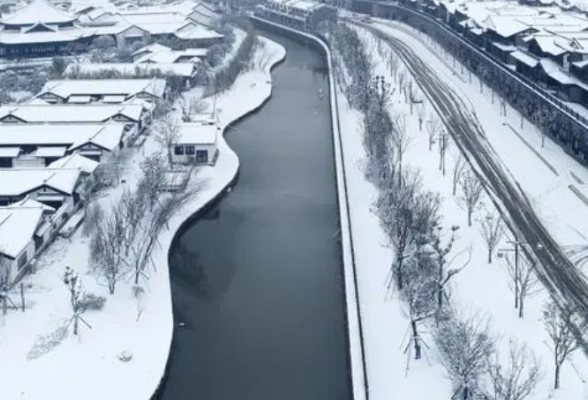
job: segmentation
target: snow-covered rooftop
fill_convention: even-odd
[[[72,195],[79,180],[80,170],[71,168],[66,169],[38,168],[24,168],[22,169],[10,168],[8,169],[0,169],[0,196],[18,196],[25,195],[43,186],[46,186],[65,194]]]
[[[45,0],[34,0],[22,8],[1,18],[0,23],[7,25],[33,25],[40,22],[46,24],[59,24],[72,22],[76,20],[77,16],[67,13],[52,6]]]
[[[156,97],[163,97],[165,92],[166,84],[165,79],[88,79],[82,80],[72,79],[70,80],[51,80],[46,83],[39,94],[52,93],[64,99],[74,95],[88,95],[92,96],[99,95],[123,95],[130,97],[142,93],[146,93]]]
[[[28,123],[60,123],[64,124],[95,123],[105,122],[116,116],[120,115],[128,118],[134,121],[139,121],[143,113],[143,108],[141,105],[127,104],[98,104],[94,103],[89,105],[66,104],[52,105],[31,105],[27,104],[19,105],[10,105],[0,106],[0,122],[5,123],[11,123],[20,121]],[[7,118],[10,116],[14,118]]]
[[[21,202],[0,208],[0,253],[15,260],[31,241],[36,230],[42,220],[43,212],[44,209],[40,203],[33,202],[37,204]]]
[[[181,39],[186,40],[211,39],[219,39],[223,37],[223,35],[218,33],[203,26],[192,23],[188,23],[183,26],[175,32],[175,36]]]
[[[72,29],[64,29],[57,31],[51,31],[31,32],[27,33],[0,31],[0,43],[7,44],[41,43],[52,42],[58,43],[75,41],[88,35],[87,31],[83,29]]]
[[[145,53],[152,53],[163,50],[172,50],[172,49],[166,46],[162,45],[158,43],[152,43],[152,44],[142,47],[131,54],[131,56],[136,56]]]
[[[92,174],[98,166],[99,164],[98,162],[90,159],[79,154],[71,154],[71,155],[61,158],[55,161],[49,165],[49,168],[70,168],[79,169],[83,172],[88,174]]]
[[[14,148],[21,146],[50,146],[51,148],[57,146],[65,146],[72,150],[81,146],[87,143],[91,143],[110,151],[117,148],[120,143],[124,133],[124,125],[113,123],[103,125],[87,124],[79,125],[69,124],[65,125],[53,124],[0,124],[0,146]]]
[[[141,26],[144,24],[163,23],[182,23],[186,20],[186,16],[180,13],[171,11],[165,12],[126,12],[120,13],[121,17],[132,25]]]
[[[77,73],[88,74],[95,74],[109,71],[113,71],[123,76],[144,76],[150,73],[159,72],[164,75],[171,76],[175,76],[190,77],[194,75],[196,71],[196,63],[145,63],[141,64],[131,63],[84,63],[82,64],[70,64],[64,72],[64,76],[71,76]],[[120,96],[116,99],[122,98],[123,102],[127,96]]]
[[[519,61],[532,68],[538,65],[539,61],[538,59],[522,51],[518,50],[516,51],[515,51],[510,54],[514,59]]]
[[[174,63],[182,57],[190,57],[193,59],[197,57],[202,57],[206,55],[208,49],[197,48],[193,48],[182,50],[175,50],[164,48],[165,49],[160,49],[153,52],[148,52],[146,53],[135,61],[137,63],[144,63],[148,62],[157,63]],[[198,62],[196,61],[190,61],[193,62]]]
[[[216,124],[194,123],[185,123],[181,125],[180,134],[177,143],[182,145],[199,144],[215,144],[217,139],[218,132],[220,128]]]
[[[34,152],[35,157],[43,158],[54,157],[63,157],[67,151],[67,147],[59,146],[54,146],[50,147],[40,147]]]
[[[21,148],[17,146],[15,147],[0,147],[0,158],[16,158],[20,154]]]

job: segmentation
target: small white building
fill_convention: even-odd
[[[173,146],[173,158],[175,162],[182,164],[213,165],[216,160],[218,150],[217,145],[217,140],[220,133],[220,127],[213,120],[205,121],[185,123],[181,125],[180,133],[178,139]]]
[[[15,280],[24,272],[25,268],[34,257],[37,251],[50,239],[51,229],[44,229],[44,225],[52,225],[48,222],[55,210],[48,206],[28,198],[21,201],[5,207],[0,207],[0,281],[4,278],[11,282]]]

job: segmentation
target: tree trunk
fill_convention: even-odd
[[[74,335],[78,335],[78,319],[77,314],[75,317],[74,315],[74,320],[73,333]]]
[[[403,280],[402,271],[403,267],[402,258],[401,258],[397,261],[396,266],[396,270],[397,288],[400,290],[404,289],[403,288]]]
[[[523,318],[524,316],[524,300],[525,296],[522,290],[519,293],[519,310],[518,314],[519,318]]]
[[[2,314],[5,315],[7,314],[7,296],[2,296]]]
[[[472,209],[468,209],[468,227],[471,227],[472,225],[472,217],[473,211]]]
[[[417,360],[421,358],[421,346],[419,340],[418,332],[417,327],[417,322],[415,321],[411,321],[411,325],[413,333],[413,339],[415,355],[415,360]]]
[[[492,252],[493,254],[492,248],[489,247],[488,252],[488,264],[492,264],[493,258]]]
[[[554,379],[554,389],[559,389],[560,385],[560,369],[561,365],[556,362],[555,368]]]

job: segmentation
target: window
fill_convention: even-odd
[[[196,151],[196,161],[199,163],[207,163],[208,161],[208,152],[205,150],[200,150]]]
[[[193,146],[187,146],[185,147],[186,155],[194,155],[195,153],[195,147]]]
[[[175,146],[174,150],[174,154],[177,155],[184,155],[184,147],[182,146]]]
[[[28,255],[25,250],[25,253],[20,256],[17,262],[18,269],[19,269],[23,268],[26,264],[28,260]]]

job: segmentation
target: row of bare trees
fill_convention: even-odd
[[[120,279],[131,276],[136,286],[141,283],[141,279],[149,280],[148,265],[155,267],[151,259],[151,253],[157,242],[158,233],[166,224],[171,215],[199,191],[199,185],[195,184],[180,192],[165,192],[167,168],[164,156],[156,153],[145,158],[141,164],[142,175],[135,191],[125,187],[118,201],[106,212],[101,212],[102,217],[94,223],[91,234],[90,251],[90,263],[99,278],[108,288],[110,293],[113,294]],[[92,207],[100,208],[96,203]]]
[[[384,77],[375,76],[372,56],[355,30],[345,25],[331,26],[328,36],[335,55],[336,77],[351,107],[363,113],[363,144],[367,155],[364,167],[365,177],[379,189],[379,195],[373,208],[387,237],[387,244],[395,251],[386,285],[388,293],[396,292],[403,305],[409,322],[406,348],[408,370],[410,358],[420,359],[427,346],[425,332],[429,332],[434,342],[438,357],[454,387],[454,399],[523,400],[531,394],[542,377],[538,361],[525,345],[515,341],[510,341],[508,355],[500,358],[496,338],[491,332],[487,318],[478,315],[462,316],[456,310],[451,300],[449,282],[470,263],[471,249],[455,249],[458,226],[443,230],[439,211],[440,201],[438,194],[424,190],[419,172],[404,164],[404,154],[410,142],[404,117],[390,113],[390,100],[397,87],[406,92],[412,86],[406,82],[408,76],[399,72],[398,62],[391,53],[387,55],[393,81],[388,83]],[[558,387],[560,367],[575,347],[568,323],[572,315],[560,311],[550,302],[544,313],[544,321],[548,331],[555,362],[555,386]],[[458,158],[453,171],[453,185],[454,195],[460,189],[459,200],[468,215],[468,224],[472,225],[474,212],[480,209],[483,185],[473,171],[467,168],[464,158]],[[488,245],[490,262],[503,233],[502,221],[498,217],[491,216],[483,220],[480,228]],[[445,157],[449,143],[440,122],[433,121],[428,128],[431,145],[439,140],[440,170],[445,173]],[[422,129],[425,116],[417,104],[417,114]],[[516,274],[520,286],[522,276],[532,274],[521,270]],[[413,88],[409,96],[405,95],[407,103],[413,95]],[[527,285],[526,292],[532,291],[531,285]]]

